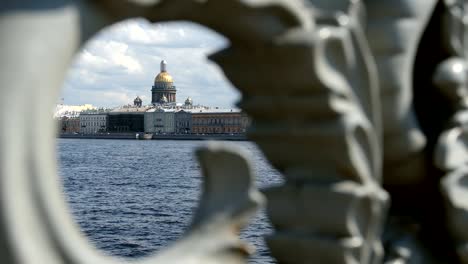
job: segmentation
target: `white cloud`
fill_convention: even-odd
[[[179,36],[181,37],[185,37],[185,31],[184,30],[180,28],[181,29],[178,29]]]
[[[113,67],[120,66],[127,70],[129,73],[140,72],[142,71],[142,67],[138,60],[130,55],[128,51],[128,44],[111,40],[109,41],[96,40],[89,43],[88,47],[83,50],[80,55],[77,62],[80,68],[87,70],[111,70]]]
[[[131,73],[136,72],[140,72],[142,71],[142,67],[138,61],[138,60],[126,54],[127,53],[128,45],[127,45],[123,43],[114,42],[110,42],[109,44],[108,42],[109,50],[110,50],[114,51],[110,54],[110,61],[116,64],[124,67]]]
[[[105,91],[107,92],[103,92],[102,96],[102,100],[107,100],[105,101],[111,100],[119,103],[120,104],[125,104],[129,103],[133,101],[133,97],[130,97],[128,94],[110,91]]]
[[[91,103],[98,106],[115,106],[132,102],[136,95],[141,96],[145,103],[150,103],[151,94],[150,90],[155,76],[159,71],[159,63],[163,59],[168,60],[168,71],[173,76],[177,90],[177,100],[182,103],[186,97],[191,96],[195,103],[225,107],[231,107],[239,95],[225,78],[217,66],[206,59],[207,55],[225,46],[227,42],[224,38],[203,27],[188,23],[167,23],[153,25],[141,19],[135,19],[116,24],[103,31],[90,41],[79,54],[71,68],[64,86],[63,96],[66,104],[78,104]]]
[[[99,68],[109,67],[107,60],[102,57],[94,55],[90,52],[87,50],[83,50],[80,57],[81,63],[90,67],[95,66],[93,67]]]

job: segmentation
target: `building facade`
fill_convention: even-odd
[[[187,134],[192,133],[192,113],[184,110],[180,110],[176,112],[175,113],[175,133],[180,134]]]
[[[107,113],[103,112],[87,111],[81,113],[79,117],[80,129],[80,133],[87,134],[89,134],[102,133],[107,131],[107,127],[108,117]]]
[[[175,131],[175,111],[172,109],[153,108],[149,110],[145,113],[144,124],[145,122],[145,133],[166,134],[173,134]]]
[[[127,105],[113,110],[108,113],[108,132],[117,133],[127,133],[144,132],[144,115],[146,111],[151,108],[148,106],[143,106],[138,102],[134,101],[134,105]]]
[[[144,132],[144,112],[115,113],[113,113],[109,113],[108,120],[109,118],[108,129],[109,132],[118,133]]]
[[[173,80],[171,75],[166,71],[167,61],[163,60],[160,65],[160,73],[155,77],[154,84],[151,89],[152,95],[152,104],[154,105],[171,103],[174,104],[176,103],[176,88],[173,84]]]
[[[240,134],[245,133],[247,129],[250,124],[250,120],[246,114],[242,112],[234,110],[228,109],[207,109],[203,110],[197,110],[192,112],[192,134]]]
[[[66,116],[59,119],[59,133],[79,133],[80,131],[80,118],[78,117],[68,117]]]

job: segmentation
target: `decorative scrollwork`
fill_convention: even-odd
[[[4,2],[0,3],[0,26],[2,67],[0,71],[0,120],[1,126],[0,141],[0,255],[5,263],[117,263],[121,261],[102,254],[89,245],[72,220],[60,191],[61,187],[57,177],[55,159],[55,127],[49,109],[55,102],[68,65],[80,44],[106,25],[128,17],[143,16],[153,21],[186,19],[206,25],[229,37],[233,47],[254,48],[260,43],[270,43],[274,36],[298,25],[306,25],[307,18],[301,18],[300,14],[304,14],[299,1],[283,1],[276,3],[265,1],[132,1],[112,2],[108,1],[58,1],[32,1]],[[242,154],[232,150],[228,151],[219,146],[209,146],[207,150],[198,152],[206,178],[204,196],[187,237],[159,255],[140,261],[146,263],[160,262],[165,263],[243,263],[249,251],[238,240],[236,233],[251,212],[263,199],[251,186],[250,173]],[[15,104],[10,100],[27,101],[28,109],[22,104]]]
[[[281,262],[301,263],[310,260],[326,263],[377,263],[383,258],[380,236],[388,198],[385,192],[380,188],[381,174],[380,111],[378,87],[372,59],[362,30],[361,3],[356,1],[343,1],[342,10],[323,10],[312,1],[309,17],[314,18],[314,27],[297,27],[275,37],[272,42],[259,47],[259,52],[253,54],[242,49],[230,48],[212,56],[230,79],[244,93],[240,106],[252,116],[254,121],[249,135],[258,144],[272,164],[282,171],[286,179],[285,185],[268,190],[268,213],[276,230],[267,240],[273,255]],[[256,83],[250,81],[249,74],[234,66],[241,60],[246,58],[255,69]]]
[[[444,61],[437,67],[434,79],[435,84],[440,88],[442,92],[452,103],[454,113],[446,128],[439,137],[434,154],[434,162],[437,167],[446,173],[441,183],[441,189],[445,199],[448,221],[448,227],[457,243],[457,252],[460,258],[463,263],[468,263],[468,227],[468,151],[467,147],[468,141],[468,84],[467,80],[468,72],[467,60],[459,57],[453,57]]]
[[[427,178],[435,172],[426,157],[434,154],[434,164],[445,174],[442,183],[450,232],[455,240],[460,261],[468,263],[467,143],[468,105],[466,27],[466,1],[446,0],[437,4],[436,0],[363,1],[355,0],[167,0],[77,1],[57,0],[25,1],[0,2],[0,126],[0,258],[6,263],[115,263],[119,261],[95,251],[79,232],[66,209],[55,170],[55,129],[48,110],[56,100],[68,64],[79,46],[103,27],[123,19],[140,16],[152,21],[189,20],[216,30],[230,40],[230,46],[210,56],[243,95],[239,104],[254,120],[249,135],[286,179],[285,184],[266,190],[269,201],[267,210],[276,232],[266,239],[272,253],[280,262],[291,263],[317,262],[324,263],[425,263],[433,255],[421,253],[425,245],[421,238],[408,231],[416,221],[426,222],[427,206],[412,207],[413,188],[422,187],[424,194],[439,195],[434,186],[440,184],[438,179],[425,186]],[[159,255],[138,263],[243,263],[249,251],[237,238],[237,230],[264,199],[252,186],[248,162],[240,151],[214,144],[198,152],[205,178],[203,195],[192,225],[186,237]],[[446,50],[451,56],[442,58],[435,72],[434,83],[452,104],[452,119],[440,134],[428,136],[418,123],[413,107],[412,72],[419,43],[432,14],[444,10]],[[386,219],[389,232],[384,256],[381,233]],[[388,219],[389,193],[394,200]],[[29,108],[16,102],[25,100]],[[441,255],[450,258],[445,250]]]

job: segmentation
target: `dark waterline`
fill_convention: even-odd
[[[157,141],[74,139],[58,139],[59,171],[63,179],[64,190],[72,212],[81,229],[95,246],[112,255],[132,258],[146,256],[163,248],[180,238],[189,224],[200,194],[201,176],[193,151],[197,147],[203,145],[204,141]],[[256,247],[256,254],[250,259],[250,263],[274,263],[269,254],[262,237],[271,232],[271,228],[262,210],[251,222],[249,226],[242,232],[241,236]],[[281,183],[281,179],[278,172],[271,167],[254,144],[249,142],[228,142],[242,147],[251,153],[257,186],[261,188]]]

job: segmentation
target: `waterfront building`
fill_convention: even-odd
[[[80,132],[80,121],[79,117],[72,117],[64,116],[60,118],[59,119],[59,133],[76,133]]]
[[[79,116],[80,129],[79,132],[85,134],[93,134],[107,132],[108,120],[108,115],[109,109],[99,109],[95,110],[90,110],[82,111]]]
[[[167,63],[163,60],[161,63],[161,72],[156,76],[152,92],[152,104],[147,106],[143,106],[143,101],[138,95],[133,101],[133,105],[128,104],[111,110],[102,111],[102,109],[97,109],[89,105],[84,105],[84,110],[79,117],[79,132],[85,134],[91,134],[107,132],[112,133],[139,133],[143,132],[151,134],[240,134],[245,133],[250,121],[248,117],[242,112],[236,109],[226,109],[212,108],[201,105],[194,105],[193,100],[189,97],[182,103],[176,104],[176,91],[172,78],[166,70]],[[61,127],[62,131],[69,131],[68,124],[63,123]]]
[[[127,105],[114,109],[108,113],[108,132],[119,133],[144,132],[144,115],[146,111],[151,108],[148,106],[139,106],[139,104],[135,104],[135,100],[133,105]]]
[[[175,113],[175,133],[182,134],[187,134],[192,132],[192,113],[186,110],[180,110],[176,112]]]
[[[164,59],[160,64],[160,73],[155,77],[154,84],[151,89],[152,95],[152,105],[176,104],[176,88],[173,84],[173,80],[172,76],[166,71],[167,63]]]
[[[166,134],[173,134],[175,131],[175,109],[166,109],[159,107],[153,108],[148,110],[145,114],[144,123],[145,129],[145,133]]]
[[[246,114],[238,110],[230,109],[216,109],[197,109],[191,110],[192,118],[192,133],[197,134],[238,134],[245,133],[247,128],[250,124],[250,120]]]

